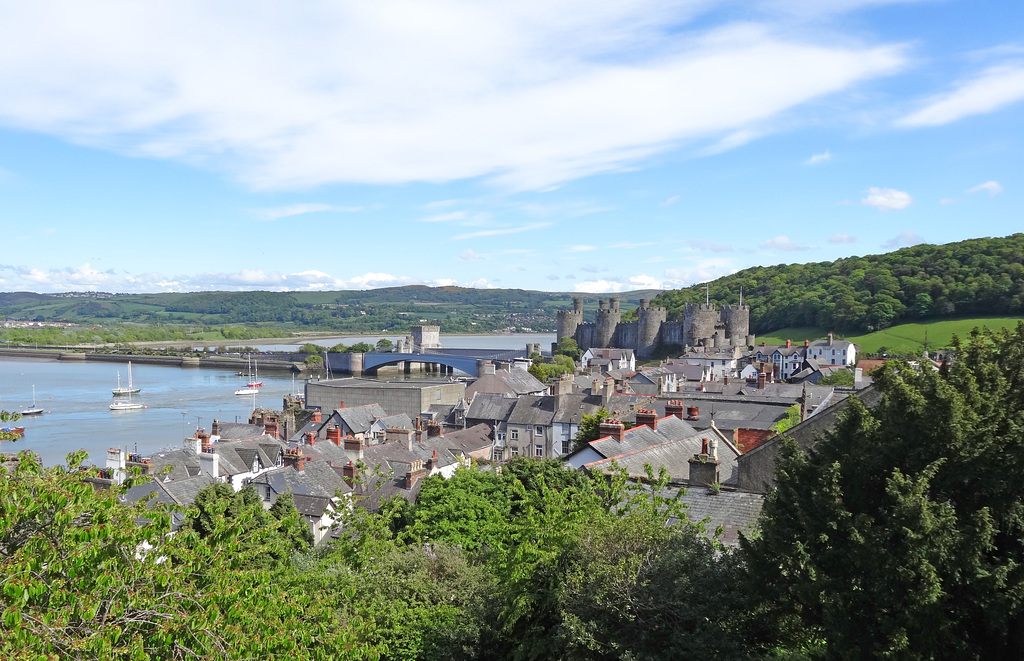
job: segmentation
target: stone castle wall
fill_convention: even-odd
[[[684,321],[668,322],[665,307],[650,307],[648,299],[642,299],[635,322],[622,322],[618,298],[600,300],[595,322],[583,322],[583,299],[574,299],[572,310],[565,310],[557,312],[557,340],[567,336],[575,339],[581,350],[603,347],[632,349],[641,360],[651,357],[660,346],[673,345],[714,348],[749,345],[754,341],[749,332],[749,306],[724,305],[721,310],[710,304],[687,304],[684,309]]]

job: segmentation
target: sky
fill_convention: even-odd
[[[214,290],[339,290],[418,284],[596,293],[685,287],[756,265],[814,262],[1024,231],[1024,5],[1016,0],[576,0],[236,2],[0,0],[0,291],[146,292]]]

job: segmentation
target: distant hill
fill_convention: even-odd
[[[247,291],[138,294],[82,293],[64,294],[0,293],[0,317],[18,319],[108,325],[116,323],[204,325],[217,326],[237,324],[359,333],[406,332],[409,326],[422,323],[437,324],[447,333],[505,330],[552,332],[555,328],[556,310],[571,307],[573,297],[584,297],[586,309],[596,309],[599,295],[507,289],[481,289],[454,287],[407,286],[355,291],[290,292]],[[641,298],[654,298],[660,291],[645,290],[618,294],[624,308],[635,307]]]
[[[761,335],[781,328],[812,327],[849,333],[877,331],[898,323],[945,318],[1024,314],[1024,233],[1000,238],[983,238],[941,245],[919,245],[884,254],[852,257],[826,262],[748,268],[710,283],[710,299],[717,303],[737,303],[742,289],[743,302],[751,306],[751,330]],[[704,301],[705,291],[698,286],[661,293],[652,304],[666,306],[670,319],[681,319],[685,303]]]

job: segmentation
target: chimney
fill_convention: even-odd
[[[804,347],[807,348],[809,347],[809,339],[806,339],[805,337],[804,343]]]
[[[719,482],[719,460],[708,452],[708,441],[706,438],[702,440],[702,449],[700,454],[695,455],[688,460],[689,466],[689,482],[691,486],[700,486],[709,487],[713,484]]]
[[[345,405],[344,401],[340,401],[339,404],[338,409],[345,409]]]
[[[270,418],[264,422],[264,427],[266,435],[271,436],[275,438],[279,438],[278,427],[278,423],[276,418]]]
[[[621,443],[623,439],[625,429],[623,424],[620,420],[606,419],[601,422],[599,429],[599,437],[604,437],[609,436]]]
[[[312,431],[308,431],[306,434],[306,443],[311,447],[315,446],[316,438],[316,433]]]
[[[481,372],[481,376],[494,375],[496,370],[495,366],[493,362],[485,362],[482,366]]]
[[[428,422],[427,429],[427,437],[430,438],[442,436],[442,426],[436,421],[432,420]]]
[[[322,422],[322,413],[320,409],[314,409],[312,415],[311,422],[319,423]]]
[[[792,343],[790,339],[787,339],[786,342],[786,348],[790,348]]]
[[[185,450],[190,451],[198,455],[203,450],[197,432],[194,436],[185,438],[184,441],[183,446]]]
[[[350,488],[354,487],[356,475],[356,468],[352,461],[348,461],[347,465],[343,466],[342,473],[343,479]]]
[[[657,414],[655,411],[646,409],[638,409],[636,415],[636,425],[639,426],[645,425],[656,431],[657,429]]]
[[[671,400],[666,403],[665,410],[667,416],[674,416],[680,419],[684,419],[684,407],[682,402],[678,400]]]
[[[760,389],[764,389],[766,385],[767,377],[766,373],[762,370],[758,375],[758,383],[757,387]]]
[[[328,441],[333,442],[335,445],[340,446],[342,436],[340,427],[335,425],[330,425],[327,429],[326,436]]]
[[[405,489],[411,489],[415,483],[416,480],[426,476],[426,471],[422,460],[416,460],[410,463],[410,470],[406,473],[405,480]]]
[[[685,420],[694,421],[698,420],[699,416],[699,407],[695,406],[687,406],[686,408],[686,412],[687,416]]]
[[[200,472],[215,479],[219,479],[219,455],[214,452],[212,446],[204,446],[203,451],[199,454],[200,466]]]
[[[305,465],[305,457],[303,456],[301,448],[286,448],[284,451],[284,466],[293,466],[296,470],[300,472],[304,471]]]
[[[111,447],[108,451],[105,468],[109,471],[113,480],[118,484],[123,483],[125,476],[125,454],[118,448]]]
[[[220,436],[220,424],[218,419],[213,419],[211,426],[211,435],[218,437]]]
[[[386,442],[390,442],[394,441],[403,444],[407,449],[411,451],[413,446],[413,430],[403,429],[396,427],[391,427],[386,430]],[[428,427],[428,434],[429,432],[429,425]]]
[[[604,380],[603,388],[601,393],[602,403],[603,406],[607,406],[612,394],[614,394],[614,379],[609,378]]]
[[[592,381],[591,394],[594,395],[601,395],[602,383],[601,379],[595,379]]]
[[[829,332],[827,336],[828,346],[833,346],[833,333]]]
[[[363,457],[363,445],[361,440],[348,435],[344,440],[344,448],[346,453],[346,457],[352,462],[361,461]]]
[[[209,434],[203,428],[197,432],[197,437],[200,443],[200,449],[201,453],[212,452],[213,443]]]

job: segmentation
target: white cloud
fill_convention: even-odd
[[[420,219],[423,222],[427,222],[431,223],[438,222],[448,222],[462,220],[467,217],[467,212],[463,211],[458,211],[435,215]]]
[[[682,251],[689,252],[731,252],[735,249],[732,245],[704,239],[690,239],[685,242],[686,246]]]
[[[480,260],[484,258],[484,257],[478,254],[470,248],[468,248],[461,253],[460,252],[459,259],[468,261],[472,260]]]
[[[669,206],[674,204],[680,200],[680,195],[675,195],[670,197],[663,202],[658,205],[664,207]]]
[[[544,222],[529,224],[524,226],[500,228],[483,230],[458,235],[452,238],[457,240],[504,235],[532,231],[550,226],[552,223]]]
[[[311,213],[324,212],[339,212],[348,213],[360,211],[363,207],[348,207],[314,203],[300,203],[279,207],[260,209],[255,211],[257,218],[262,221],[271,221],[293,216]]]
[[[925,107],[896,121],[897,126],[915,127],[944,125],[966,117],[993,112],[1024,99],[1024,65],[1007,65],[987,69],[974,78],[959,85],[955,90],[933,98]]]
[[[337,182],[371,183],[440,182],[479,177],[509,189],[543,189],[590,174],[634,168],[646,157],[685,144],[699,154],[704,143],[728,150],[770,130],[773,118],[809,102],[903,68],[903,47],[822,41],[818,31],[775,30],[767,13],[756,22],[717,24],[704,20],[718,2],[645,0],[597,5],[570,0],[534,3],[506,0],[475,4],[441,0],[387,7],[365,2],[269,4],[137,3],[97,0],[86,5],[65,2],[57,12],[49,3],[7,3],[0,27],[0,123],[134,156],[176,160],[224,172],[257,189],[299,189]]]
[[[867,206],[873,206],[881,211],[898,210],[904,209],[908,207],[912,204],[913,200],[912,196],[905,192],[889,188],[885,188],[871,187],[865,191],[866,196],[861,199],[861,204]]]
[[[572,245],[567,248],[571,252],[587,252],[595,250],[596,247],[592,245]]]
[[[616,249],[634,249],[644,247],[648,247],[656,244],[653,242],[622,242],[620,243],[612,244],[609,248]]]
[[[763,245],[764,248],[786,251],[798,251],[807,250],[808,246],[793,243],[788,236],[780,235],[766,241]]]
[[[966,191],[968,194],[972,194],[980,192],[987,192],[990,197],[1003,192],[1003,186],[996,181],[987,181],[971,188]]]
[[[852,243],[856,241],[854,237],[846,233],[835,233],[829,237],[828,241],[831,243]]]
[[[827,149],[825,152],[818,154],[813,155],[805,161],[804,160],[804,165],[811,166],[817,165],[831,160],[832,156]]]
[[[899,234],[883,244],[884,247],[889,248],[897,248],[911,246],[923,243],[926,241],[910,229],[901,231]]]
[[[943,198],[939,200],[940,205],[948,205],[955,204],[956,200],[953,198]]]

